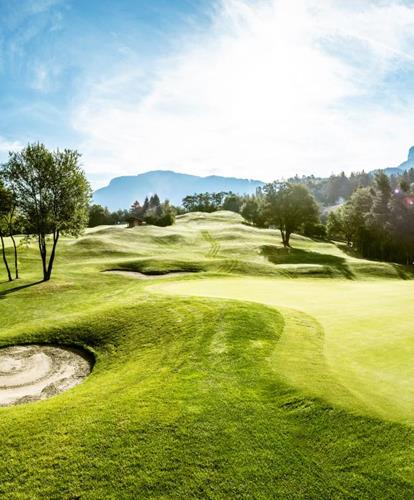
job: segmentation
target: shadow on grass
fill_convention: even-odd
[[[36,285],[43,283],[44,282],[40,280],[40,281],[35,282],[23,285],[22,285],[12,288],[2,291],[0,291],[0,299],[1,299],[10,294],[13,293],[20,291],[24,289],[29,288]]]
[[[145,258],[139,260],[131,261],[117,262],[115,266],[110,269],[113,270],[117,270],[138,272],[148,276],[167,275],[165,274],[182,272],[191,273],[189,272],[196,273],[201,272],[206,270],[202,264],[197,262],[172,259],[159,259]]]
[[[399,264],[391,264],[391,265],[398,275],[399,278],[403,280],[410,280],[414,279],[414,266],[403,265]]]
[[[403,280],[410,280],[414,279],[414,265],[406,265],[393,262],[379,260],[373,259],[369,259],[373,262],[388,264],[396,273],[399,278]],[[343,243],[335,243],[338,248],[349,256],[363,260],[367,260],[368,258],[365,258],[354,249]]]
[[[298,264],[319,265],[324,267],[324,276],[330,276],[334,277],[339,275],[351,280],[355,278],[353,273],[347,264],[346,259],[344,258],[332,255],[292,248],[283,248],[272,245],[265,245],[261,247],[261,254],[267,258],[272,264]]]

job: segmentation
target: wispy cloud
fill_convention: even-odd
[[[64,66],[55,61],[51,61],[49,65],[42,62],[33,62],[30,66],[30,70],[32,77],[30,85],[32,89],[43,93],[47,93],[52,91],[64,84],[61,80],[61,74]]]
[[[17,151],[22,148],[22,144],[18,141],[12,141],[8,140],[3,137],[0,136],[0,159],[8,154],[9,151]]]

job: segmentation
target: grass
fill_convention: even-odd
[[[250,228],[234,213],[182,215],[175,226],[168,228],[99,227],[89,231],[79,240],[64,240],[59,248],[56,273],[51,282],[38,284],[40,270],[35,246],[21,251],[22,281],[0,284],[0,344],[42,342],[83,346],[94,352],[96,363],[92,375],[76,388],[45,401],[0,410],[0,454],[0,494],[6,498],[410,498],[414,495],[413,466],[413,338],[410,328],[413,323],[411,270],[399,266],[360,260],[331,244],[294,236],[292,253],[280,249],[278,232]],[[162,281],[141,281],[100,272],[111,269],[133,270],[150,274],[192,270],[194,275],[164,277]]]
[[[156,285],[152,289],[182,295],[197,295],[254,301],[272,306],[290,308],[283,312],[288,325],[294,323],[277,353],[276,362],[280,374],[302,389],[352,410],[414,425],[414,345],[412,327],[414,323],[414,310],[411,305],[414,294],[414,282],[390,280],[364,281],[337,281],[302,279],[284,281],[253,278],[229,278]],[[311,335],[302,331],[291,309],[307,313],[315,322]]]

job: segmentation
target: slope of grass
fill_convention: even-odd
[[[50,283],[39,283],[40,268],[35,245],[21,249],[22,281],[0,284],[0,345],[39,342],[86,346],[97,357],[93,373],[79,386],[47,401],[0,409],[0,495],[6,498],[343,498],[412,498],[414,494],[413,467],[413,370],[412,301],[414,281],[398,279],[412,277],[408,268],[360,260],[341,251],[337,246],[296,236],[290,254],[280,249],[278,232],[247,227],[238,215],[221,212],[213,214],[190,214],[179,218],[175,226],[168,228],[141,227],[133,229],[106,226],[94,229],[78,240],[64,239],[59,247],[55,278]],[[153,283],[100,272],[111,269],[130,269],[154,275],[174,271],[194,271],[191,275],[166,277]]]

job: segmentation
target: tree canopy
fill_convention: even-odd
[[[364,257],[385,260],[389,260],[407,264],[414,264],[414,193],[407,182],[401,182],[401,186],[393,190],[389,178],[382,173],[377,173],[376,178],[376,184],[371,188],[361,188],[354,192],[349,201],[336,211],[330,214],[328,220],[328,233],[331,238],[343,239]]]
[[[266,185],[263,190],[265,194],[265,216],[268,224],[277,227],[281,233],[283,245],[286,247],[290,247],[290,237],[292,233],[298,230],[306,224],[317,223],[319,220],[319,208],[314,198],[306,187],[299,184],[274,182]]]
[[[88,207],[91,194],[90,186],[79,164],[80,155],[77,151],[68,149],[50,152],[42,143],[29,144],[21,152],[10,152],[8,162],[2,166],[2,176],[14,194],[17,204],[25,222],[26,232],[36,235],[42,262],[43,276],[45,281],[50,279],[54,262],[57,243],[61,235],[78,236],[87,224],[88,218]],[[49,235],[52,241],[49,255],[48,240]]]

